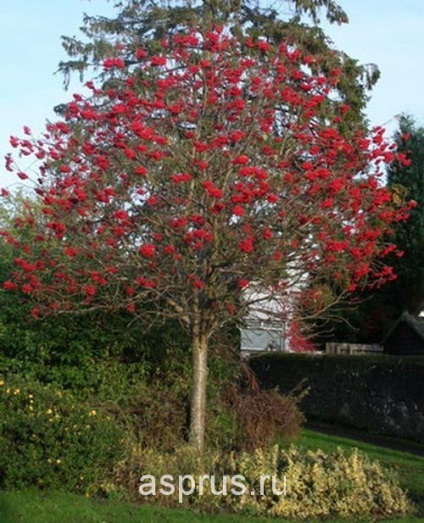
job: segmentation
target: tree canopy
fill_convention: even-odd
[[[383,240],[392,223],[405,218],[408,211],[380,182],[382,165],[397,155],[383,139],[383,130],[378,128],[369,139],[359,129],[346,139],[339,128],[350,108],[332,95],[341,73],[337,67],[326,76],[314,73],[314,58],[290,44],[273,45],[267,39],[232,34],[220,25],[205,29],[197,27],[165,38],[157,55],[141,47],[134,50],[132,73],[125,69],[127,54],[106,58],[102,66],[120,79],[116,87],[90,85],[92,96],[74,95],[63,119],[48,125],[42,139],[33,138],[28,128],[24,138],[11,137],[11,144],[24,156],[32,155],[40,162],[33,181],[37,197],[15,224],[23,232],[3,231],[4,238],[17,249],[14,275],[3,284],[6,289],[19,289],[37,302],[32,315],[77,309],[130,311],[142,322],[148,303],[152,313],[177,319],[190,335],[193,359],[191,441],[200,451],[204,441],[207,362],[210,336],[224,323],[244,318],[249,307],[271,299],[284,304],[289,294],[317,316],[343,294],[369,282],[381,282],[392,276],[381,258],[396,248]],[[327,293],[305,283],[321,278],[336,284]],[[24,180],[32,174],[21,171],[10,155],[6,166]],[[273,311],[282,320],[285,307]]]

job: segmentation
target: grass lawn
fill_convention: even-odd
[[[14,492],[0,492],[0,523],[7,523],[198,523],[206,523],[210,521],[217,523],[243,523],[247,521],[247,516],[225,515],[209,516],[181,510],[111,501],[90,499],[78,495],[63,493],[41,493],[36,491]],[[249,518],[248,521],[254,523],[269,523],[270,519],[262,518]]]
[[[36,491],[12,492],[0,492],[0,523],[150,523],[193,523],[197,522],[230,523],[270,523],[271,519],[229,515],[204,515],[182,510],[173,510],[152,506],[144,506],[108,500],[98,500],[65,493],[41,493]],[[419,457],[340,437],[327,435],[305,430],[295,444],[306,449],[332,451],[337,447],[350,448],[354,446],[367,453],[371,458],[380,460],[383,464],[397,470],[402,486],[408,489],[413,499],[418,503],[420,511],[419,517],[410,517],[394,520],[385,520],[385,523],[413,523],[424,522],[424,457]]]

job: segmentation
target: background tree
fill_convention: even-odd
[[[335,69],[341,69],[334,90],[342,101],[352,108],[342,121],[344,132],[349,133],[353,125],[364,124],[363,111],[368,100],[367,92],[379,78],[379,69],[373,64],[362,65],[342,51],[336,50],[319,25],[321,12],[332,23],[348,23],[348,16],[334,0],[278,0],[274,2],[254,0],[176,0],[124,0],[114,3],[116,16],[110,18],[103,16],[85,16],[81,30],[88,40],[63,36],[63,47],[71,59],[59,63],[59,69],[64,75],[66,86],[72,73],[77,71],[82,79],[88,70],[100,71],[100,78],[116,84],[117,79],[111,69],[105,71],[102,67],[103,59],[115,56],[122,57],[127,68],[134,64],[134,53],[141,44],[150,54],[158,53],[162,39],[170,34],[176,34],[188,26],[207,26],[214,23],[223,24],[235,34],[248,34],[253,37],[266,36],[267,41],[277,45],[283,42],[294,45],[305,54],[313,57],[309,64],[316,74],[321,73],[327,76]]]
[[[406,209],[393,204],[390,192],[380,185],[380,163],[391,160],[394,154],[383,140],[381,128],[368,140],[359,130],[347,139],[336,128],[349,108],[332,96],[340,72],[334,69],[328,77],[314,73],[313,58],[290,45],[272,46],[266,39],[234,36],[218,27],[204,31],[199,28],[164,39],[161,52],[153,56],[141,47],[133,53],[137,66],[129,76],[122,57],[107,58],[102,66],[122,75],[119,89],[92,86],[92,98],[78,95],[68,104],[65,119],[49,125],[42,140],[13,137],[10,143],[25,156],[33,154],[42,163],[34,178],[37,210],[41,205],[42,218],[28,206],[18,224],[22,234],[4,230],[5,239],[21,252],[15,259],[16,271],[4,287],[17,288],[39,301],[32,315],[83,308],[88,311],[125,309],[143,322],[147,312],[178,320],[190,337],[193,366],[190,439],[194,446],[202,451],[205,429],[207,363],[211,336],[224,324],[245,317],[248,308],[264,306],[283,320],[284,303],[292,299],[291,315],[297,302],[308,306],[308,315],[321,314],[333,300],[370,280],[383,282],[392,271],[375,259],[395,248],[382,242],[390,223],[405,218]],[[338,294],[323,293],[307,286],[309,276],[337,281]],[[15,169],[11,156],[7,168]],[[29,230],[32,242],[24,241]],[[18,171],[21,180],[29,174]]]
[[[403,256],[398,258],[394,257],[392,263],[398,278],[393,284],[392,299],[401,305],[402,309],[414,314],[419,313],[424,307],[424,128],[417,125],[411,116],[404,115],[399,118],[399,127],[394,136],[398,150],[406,155],[409,161],[400,163],[396,160],[390,164],[387,173],[387,181],[389,188],[397,195],[419,205],[411,209],[409,222],[396,224],[393,229],[394,233],[394,241],[403,252]]]

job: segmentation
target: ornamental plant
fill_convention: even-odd
[[[380,258],[396,248],[383,240],[392,223],[407,218],[408,208],[392,201],[390,192],[380,184],[381,166],[394,159],[396,151],[383,140],[383,129],[377,127],[369,138],[353,129],[348,141],[339,131],[349,107],[338,101],[334,91],[341,71],[334,70],[327,76],[313,74],[313,58],[291,45],[271,45],[265,38],[235,37],[220,26],[206,30],[195,29],[163,39],[160,53],[151,56],[142,48],[136,49],[131,74],[120,57],[106,59],[103,66],[121,80],[114,87],[113,78],[100,89],[90,82],[91,96],[74,95],[62,120],[48,125],[42,138],[33,138],[28,128],[24,138],[11,137],[11,144],[24,156],[34,156],[39,163],[34,177],[35,199],[28,204],[12,229],[3,231],[4,238],[18,250],[13,276],[3,284],[5,289],[18,289],[36,301],[32,314],[36,317],[55,312],[127,309],[141,322],[149,316],[178,319],[191,339],[192,369],[190,440],[201,452],[205,431],[207,363],[211,335],[225,323],[244,318],[252,303],[283,319],[285,307],[273,305],[291,299],[290,315],[296,301],[319,314],[341,295],[365,284],[380,283],[393,275]],[[335,282],[338,294],[320,291],[306,284],[311,279]],[[22,179],[29,178],[8,155],[6,165]]]
[[[348,451],[339,448],[332,452],[298,450],[294,447],[284,448],[276,445],[241,453],[212,451],[205,453],[204,465],[200,472],[190,448],[180,447],[171,453],[160,453],[152,449],[134,449],[130,459],[123,460],[116,466],[116,489],[120,486],[135,494],[134,501],[146,503],[158,503],[171,507],[196,509],[211,513],[224,510],[242,515],[248,520],[254,516],[281,518],[285,521],[362,521],[391,520],[402,515],[413,519],[415,509],[403,488],[399,487],[399,480],[395,471],[382,467],[380,463],[355,449]],[[173,491],[167,484],[163,489],[159,479],[166,475],[177,478],[183,475],[192,476],[194,481],[185,483],[185,492],[190,493],[182,497],[175,482]],[[201,477],[209,479],[202,483]],[[233,485],[238,479],[240,483]]]

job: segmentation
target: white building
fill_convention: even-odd
[[[288,327],[291,317],[292,303],[293,297],[286,293],[278,295],[248,288],[246,291],[246,300],[249,305],[247,314],[242,327],[240,327],[241,343],[240,341],[242,357],[257,353],[267,351],[292,352],[288,335]]]

